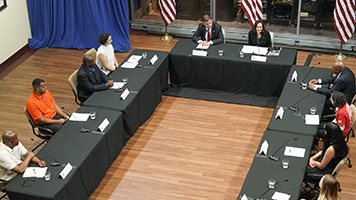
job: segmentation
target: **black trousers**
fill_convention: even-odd
[[[39,125],[39,126],[50,129],[54,132],[52,133],[55,134],[62,126],[62,124],[55,123],[53,124],[43,124]],[[62,119],[64,118],[57,113],[52,119]]]

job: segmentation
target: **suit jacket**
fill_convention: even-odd
[[[82,102],[86,100],[91,94],[97,91],[107,90],[106,83],[110,80],[95,64],[94,67],[92,67],[96,70],[92,73],[91,74],[88,68],[82,64],[77,74],[77,80],[78,84],[77,88],[78,92],[78,99]]]
[[[222,27],[218,24],[214,22],[213,22],[211,30],[211,40],[213,43],[214,44],[220,44],[224,42],[224,37],[222,31]],[[206,35],[206,28],[203,23],[200,23],[192,38],[193,41],[197,43],[200,40],[206,41],[207,39],[205,35]]]
[[[248,34],[248,39],[249,45],[265,47],[271,47],[272,45],[271,41],[271,37],[268,31],[265,31],[265,35],[263,36],[262,37],[258,46],[257,41],[257,33],[256,33],[252,30],[250,30]]]
[[[332,92],[335,91],[339,91],[343,93],[346,97],[349,104],[350,104],[355,94],[355,77],[353,72],[347,67],[345,67],[345,68],[338,79],[336,80],[337,76],[333,77],[326,78],[321,80],[323,85],[324,84],[333,84],[333,88],[318,88],[316,91],[325,95],[329,98]]]

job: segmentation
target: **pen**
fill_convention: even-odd
[[[36,171],[37,170],[33,169],[34,174],[36,175]]]
[[[242,45],[238,50],[239,52],[242,48]]]

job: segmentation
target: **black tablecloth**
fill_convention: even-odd
[[[306,125],[305,120],[301,117],[296,115],[296,112],[289,109],[289,107],[293,106],[298,108],[302,116],[305,117],[305,114],[310,114],[310,107],[316,107],[317,109],[316,114],[318,114],[320,120],[324,104],[326,98],[325,95],[319,94],[314,91],[307,89],[303,90],[300,82],[304,80],[304,82],[308,82],[312,79],[330,76],[332,72],[330,69],[320,68],[315,67],[312,69],[309,67],[297,66],[293,66],[290,71],[282,92],[270,121],[268,128],[270,130],[276,130],[281,131],[292,132],[300,134],[315,135],[318,127],[318,125]],[[281,105],[284,109],[284,114],[283,119],[276,119],[275,117]],[[291,82],[292,74],[296,71],[298,75],[298,82]],[[309,75],[305,78],[309,71],[310,71]]]
[[[111,89],[94,93],[82,104],[86,106],[113,109],[115,109],[123,112],[125,129],[129,135],[126,136],[126,141],[135,133],[139,126],[145,122],[152,114],[162,98],[161,94],[161,90],[168,88],[167,75],[168,53],[166,52],[151,51],[145,50],[135,50],[129,55],[141,55],[142,51],[147,51],[147,59],[140,59],[141,68],[127,69],[119,67],[109,76],[116,82],[122,82],[122,78],[127,77],[129,82],[123,88],[124,91],[127,87],[129,89],[130,93],[125,100],[120,99],[122,91],[111,90]],[[149,60],[155,53],[158,57],[158,59],[154,65],[148,65]]]
[[[239,200],[245,193],[247,197],[255,199],[259,197],[261,198],[270,199],[274,193],[276,191],[289,194],[291,196],[290,200],[296,200],[299,198],[300,190],[304,176],[304,172],[308,162],[313,140],[312,136],[293,134],[284,132],[267,130],[261,140],[255,156],[254,160],[248,173],[239,195],[238,198]],[[284,153],[286,146],[305,148],[305,154],[303,158],[297,157],[285,156]],[[259,152],[262,144],[266,139],[269,145],[267,153],[269,155],[273,154],[279,156],[280,158],[278,162],[271,160],[267,156],[259,155]],[[277,182],[274,189],[269,189],[268,182],[269,179],[273,179]],[[285,169],[282,166],[282,162],[283,158],[289,160],[289,168]]]
[[[88,113],[91,111],[96,111],[96,119],[83,122],[68,121],[53,137],[47,144],[37,155],[41,160],[45,160],[52,177],[48,183],[43,179],[30,178],[24,179],[21,174],[15,177],[6,187],[10,199],[87,199],[100,183],[110,165],[117,157],[122,149],[125,145],[124,137],[125,133],[123,126],[123,119],[120,111],[93,108],[82,106],[76,111],[79,113]],[[110,123],[101,134],[89,132],[83,133],[80,131],[84,126],[91,130],[96,130],[100,124],[106,117]],[[57,177],[61,171],[68,162],[74,167],[64,180]],[[54,156],[56,160],[62,163],[62,166],[48,166],[53,160],[47,151]],[[30,166],[37,166],[33,162]],[[31,185],[28,187],[22,185]],[[27,180],[25,184],[23,180]]]
[[[221,91],[254,95],[261,96],[279,96],[281,92],[288,73],[291,66],[296,63],[296,59],[297,51],[290,49],[283,49],[278,57],[268,57],[267,62],[255,62],[251,61],[251,54],[246,54],[243,58],[239,57],[239,49],[242,45],[228,44],[213,45],[209,47],[207,57],[192,56],[192,51],[198,45],[190,40],[179,40],[170,53],[170,66],[171,83],[176,86],[181,87],[188,87],[201,89]],[[219,48],[224,50],[224,55],[220,57],[218,53]]]

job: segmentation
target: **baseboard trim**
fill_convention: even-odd
[[[26,44],[19,50],[14,54],[2,63],[0,65],[0,80],[1,80],[5,77],[18,66],[24,61],[32,55],[38,50],[36,49],[32,49]]]

